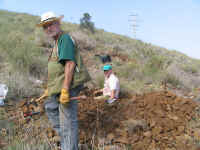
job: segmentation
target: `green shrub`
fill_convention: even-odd
[[[144,66],[143,68],[143,72],[145,76],[152,76],[161,72],[164,68],[165,67],[163,67],[166,60],[166,58],[162,56],[157,56],[153,55]]]
[[[132,80],[135,78],[135,71],[136,73],[139,68],[138,64],[132,63],[127,63],[129,64],[125,64],[116,66],[116,70],[115,68],[117,74],[120,78],[124,78]]]
[[[185,72],[191,73],[194,74],[192,73],[197,73],[198,71],[198,69],[196,68],[199,68],[193,65],[183,65],[182,67]]]
[[[116,54],[120,53],[120,52],[124,50],[119,46],[121,45],[115,45],[113,48],[113,53]]]
[[[168,83],[175,87],[177,87],[183,84],[182,83],[176,76],[175,76],[171,74],[166,73],[166,74],[163,80],[164,83]]]
[[[148,65],[148,67],[160,70],[164,69],[163,68],[163,66],[166,60],[167,59],[163,56],[152,55],[154,56],[150,57],[150,59],[147,65]]]
[[[85,32],[77,30],[78,31],[70,32],[70,34],[74,39],[78,45],[81,50],[92,50],[96,48],[96,40],[93,40],[95,39],[88,37],[90,36],[85,33]]]
[[[14,71],[9,73],[11,74],[5,77],[4,75],[3,79],[0,79],[0,81],[2,81],[7,85],[9,89],[7,97],[9,99],[18,99],[26,97],[36,96],[40,94],[41,89],[39,88],[34,87],[34,85],[32,81],[30,81],[30,75],[28,74],[22,73],[24,72],[18,72]]]
[[[82,18],[80,20],[80,28],[84,28],[83,29],[85,28],[92,32],[93,34],[95,31],[94,23],[91,21],[91,19],[92,18],[89,13],[84,13]]]
[[[47,37],[41,29],[37,28],[36,28],[33,35],[34,44],[35,44],[40,47],[51,48],[53,47],[52,43],[53,43],[51,39]]]
[[[25,37],[23,33],[13,31],[9,34],[7,40],[4,40],[4,45],[2,45],[4,49],[7,53],[7,61],[12,64],[13,68],[13,70],[17,71],[18,70],[31,74],[35,76],[39,76],[39,77],[44,75],[46,71],[44,69],[48,59],[41,55],[44,55],[42,51],[43,51],[42,48],[36,47],[36,46],[33,41],[30,41],[23,38]]]

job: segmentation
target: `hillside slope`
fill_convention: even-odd
[[[148,150],[163,149],[173,150],[178,149],[189,149],[193,150],[198,146],[200,138],[199,123],[199,104],[190,98],[198,97],[199,92],[200,74],[199,70],[200,65],[200,61],[195,59],[190,58],[178,52],[169,50],[138,40],[97,29],[94,34],[86,30],[81,30],[77,24],[64,22],[62,25],[63,29],[73,35],[79,43],[84,61],[92,77],[92,82],[87,85],[90,88],[85,93],[88,97],[86,101],[79,101],[80,139],[81,144],[86,144],[92,148],[104,148],[109,150],[150,149]],[[50,39],[46,38],[41,30],[34,26],[39,21],[39,17],[26,14],[16,13],[0,10],[0,83],[8,84],[9,90],[5,109],[0,108],[0,148],[4,147],[5,150],[12,149],[20,150],[24,149],[29,150],[43,150],[56,148],[59,143],[59,139],[55,139],[56,135],[50,126],[47,121],[40,104],[31,103],[32,98],[38,97],[43,91],[43,86],[45,86],[47,72],[46,68],[49,49],[52,47]],[[112,105],[108,105],[103,101],[95,101],[93,98],[93,92],[95,89],[103,86],[103,73],[100,68],[104,65],[96,55],[110,55],[112,59],[112,63],[114,71],[120,79],[121,91],[120,99]],[[24,117],[24,114],[33,110],[40,113],[33,116]],[[4,120],[13,121],[14,127],[3,126],[1,122],[8,122]]]
[[[200,61],[190,58],[185,55],[175,51],[171,51],[157,46],[127,37],[103,31],[105,30],[96,29],[95,33],[93,34],[87,30],[81,30],[77,24],[75,24],[64,22],[63,27],[64,30],[71,33],[79,42],[84,60],[89,70],[95,85],[101,87],[103,83],[103,74],[101,71],[102,63],[95,55],[102,55],[109,54],[112,59],[112,63],[115,73],[119,76],[121,83],[122,91],[126,92],[134,90],[137,93],[142,93],[146,91],[159,90],[161,85],[164,84],[171,88],[175,88],[183,91],[190,92],[196,90],[200,84],[200,72],[199,74]],[[42,90],[38,86],[39,81],[44,81],[47,73],[46,66],[48,54],[48,50],[52,47],[50,40],[45,36],[41,30],[35,27],[36,23],[39,21],[39,17],[30,15],[11,12],[0,10],[0,30],[1,34],[0,39],[0,81],[8,85],[10,90],[8,95],[10,98],[21,97],[28,97],[38,95]]]

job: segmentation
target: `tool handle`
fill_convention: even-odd
[[[44,94],[43,96],[42,96],[39,98],[35,100],[35,102],[39,102],[40,101],[46,97]]]
[[[84,95],[81,96],[71,97],[70,100],[82,100],[88,98]],[[34,101],[39,102],[44,98],[45,98],[45,96],[42,96]]]
[[[83,96],[71,97],[70,100],[83,100],[87,98],[85,95],[81,95]]]

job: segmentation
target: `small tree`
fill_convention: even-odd
[[[83,28],[81,29],[85,28],[92,32],[93,34],[95,31],[94,23],[91,21],[91,17],[89,13],[84,13],[82,18],[80,20],[80,28]]]

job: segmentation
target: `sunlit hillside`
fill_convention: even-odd
[[[101,68],[103,64],[96,55],[110,55],[112,59],[112,63],[115,73],[119,76],[121,83],[122,91],[126,92],[133,91],[136,93],[141,93],[146,91],[159,89],[162,84],[166,83],[171,87],[188,91],[191,91],[197,88],[200,84],[199,74],[200,62],[176,51],[172,51],[138,40],[113,33],[106,32],[102,29],[95,29],[95,32],[93,33],[86,29],[80,29],[79,25],[67,22],[63,22],[63,29],[68,32],[79,41],[83,57],[93,79],[93,84],[94,84],[100,87],[103,83],[103,75]],[[9,87],[9,92],[8,97],[11,98],[25,97],[38,96],[42,90],[41,86],[36,85],[42,81],[45,83],[47,72],[46,67],[47,63],[48,51],[52,46],[50,40],[46,38],[41,29],[37,28],[35,26],[39,21],[39,16],[34,16],[27,14],[15,13],[2,10],[0,12],[0,62],[0,82],[7,84]]]

